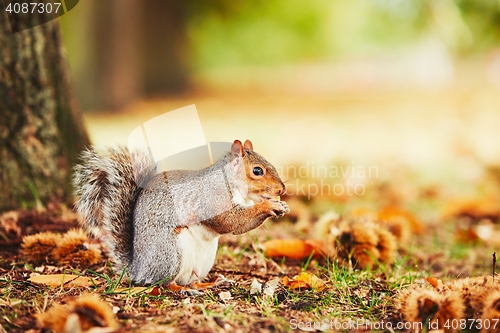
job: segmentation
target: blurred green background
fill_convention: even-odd
[[[258,0],[249,2],[223,0],[182,2],[166,0],[85,0],[61,19],[77,94],[93,140],[98,145],[125,142],[129,132],[141,123],[159,114],[190,104],[196,104],[208,141],[223,141],[251,138],[257,149],[276,163],[305,163],[308,159],[324,163],[340,159],[359,164],[396,165],[420,166],[436,178],[456,174],[465,179],[474,178],[481,166],[500,163],[500,0],[325,0],[303,1]]]

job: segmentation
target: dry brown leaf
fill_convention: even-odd
[[[19,212],[15,211],[10,211],[0,215],[0,229],[3,229],[5,232],[5,234],[9,235],[16,237],[20,237],[22,232],[22,231],[18,224],[17,224],[19,217]]]
[[[486,198],[475,198],[454,200],[448,203],[444,208],[442,214],[444,218],[468,217],[475,220],[490,219],[494,221],[500,219],[500,214],[499,197],[488,197]]]
[[[275,278],[266,282],[263,289],[263,295],[270,298],[273,298],[276,290],[278,288],[280,281],[280,279],[279,278]]]
[[[159,286],[154,286],[150,292],[148,293],[153,296],[158,296],[160,295],[160,291],[158,287]]]
[[[125,287],[117,288],[113,291],[116,293],[129,293],[133,294],[145,291],[146,290],[151,288],[149,287],[143,287],[138,286],[134,287]]]
[[[30,277],[29,281],[33,283],[48,285],[52,287],[58,287],[64,285],[64,286],[73,287],[78,286],[85,287],[89,287],[95,285],[90,278],[75,275],[65,274],[54,274],[52,275],[35,275]]]
[[[219,298],[225,303],[233,298],[230,292],[228,291],[223,291],[219,293]]]
[[[308,258],[314,251],[313,258],[317,258],[325,255],[325,245],[322,241],[316,240],[310,240],[288,239],[284,240],[280,239],[275,239],[263,243],[264,248],[266,256],[271,257],[284,257],[292,259],[297,259],[299,260]]]
[[[127,287],[115,288],[114,293],[136,294],[149,290],[146,292],[150,295],[154,296],[158,296],[161,294],[160,290],[158,286],[150,287],[151,286],[147,287],[135,286],[137,287]]]
[[[323,280],[322,280],[315,275],[309,273],[303,272],[291,279],[285,276],[281,281],[283,285],[288,287],[293,290],[296,289],[312,289],[316,292],[320,292],[326,289],[327,287]]]
[[[458,242],[465,243],[473,243],[479,241],[479,237],[475,229],[473,228],[468,228],[466,229],[458,229],[455,233],[455,238]]]
[[[262,284],[257,281],[258,280],[254,278],[252,281],[250,288],[250,295],[252,295],[257,293],[261,293],[262,291]]]
[[[439,280],[437,278],[431,277],[429,277],[426,279],[428,283],[429,283],[435,288],[437,288],[439,284]]]

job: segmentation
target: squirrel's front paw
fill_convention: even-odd
[[[270,208],[269,213],[273,216],[282,216],[291,211],[286,203],[287,202],[276,200],[277,199],[272,199],[268,201]]]

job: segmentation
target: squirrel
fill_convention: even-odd
[[[157,173],[155,164],[145,152],[120,147],[98,152],[94,147],[86,150],[80,155],[83,163],[76,166],[73,178],[76,200],[75,206],[82,226],[90,232],[100,235],[116,268],[121,271],[125,268],[134,284],[142,285],[160,282],[180,286],[192,286],[205,278],[214,264],[219,236],[225,234],[243,234],[260,226],[268,217],[281,216],[289,212],[289,206],[279,198],[286,192],[286,188],[273,165],[253,150],[253,144],[247,139],[244,144],[236,139],[228,152],[211,166],[198,171],[178,170]]]

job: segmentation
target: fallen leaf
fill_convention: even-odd
[[[262,284],[257,281],[258,280],[254,278],[252,281],[250,288],[250,295],[252,295],[257,293],[261,293],[262,291]]]
[[[455,238],[458,242],[465,243],[471,243],[476,242],[480,239],[475,229],[473,228],[468,228],[466,229],[458,229],[455,233]]]
[[[437,287],[439,283],[439,280],[437,278],[431,277],[429,277],[426,279],[428,283],[430,283],[434,288],[438,288]]]
[[[293,290],[296,289],[312,289],[316,292],[321,292],[327,288],[326,284],[319,278],[316,275],[304,272],[303,272],[291,279],[285,276],[281,281],[282,284],[288,287]]]
[[[22,231],[18,224],[17,223],[19,219],[19,213],[16,211],[10,211],[0,215],[0,228],[4,230],[6,234],[2,234],[3,236],[19,237],[21,236]],[[9,237],[6,238],[7,241]]]
[[[134,294],[139,293],[151,288],[152,287],[143,287],[137,286],[135,287],[127,287],[117,288],[113,291],[116,293],[127,293]]]
[[[48,285],[52,287],[56,287],[64,285],[70,287],[80,286],[83,287],[89,287],[95,285],[90,278],[76,275],[64,274],[54,274],[52,275],[35,275],[30,277],[29,281],[33,283]]]
[[[0,299],[0,306],[12,307],[23,303],[23,300],[21,299],[17,299],[11,298],[7,301],[2,299]]]
[[[500,216],[500,206],[498,205],[499,197],[487,197],[485,198],[475,198],[454,200],[448,203],[444,208],[442,214],[444,218],[468,217],[478,221],[484,219],[497,220]]]
[[[439,292],[445,289],[447,287],[443,284],[442,280],[432,277],[430,277],[426,279],[428,283],[432,285],[436,290],[437,291]]]
[[[313,258],[317,258],[325,255],[325,246],[323,242],[318,240],[310,240],[288,239],[284,240],[280,239],[275,239],[263,243],[264,249],[266,256],[271,257],[284,257],[298,260],[308,258],[313,252]]]
[[[154,287],[153,287],[151,291],[149,293],[150,295],[155,296],[159,296],[160,294],[159,288],[156,286]]]
[[[276,288],[279,286],[280,280],[279,278],[275,278],[265,283],[264,289],[263,290],[263,294],[267,296],[268,297],[272,298],[274,295]]]
[[[232,298],[232,296],[230,292],[228,291],[224,291],[219,293],[219,298],[225,303],[227,301],[231,300]]]

